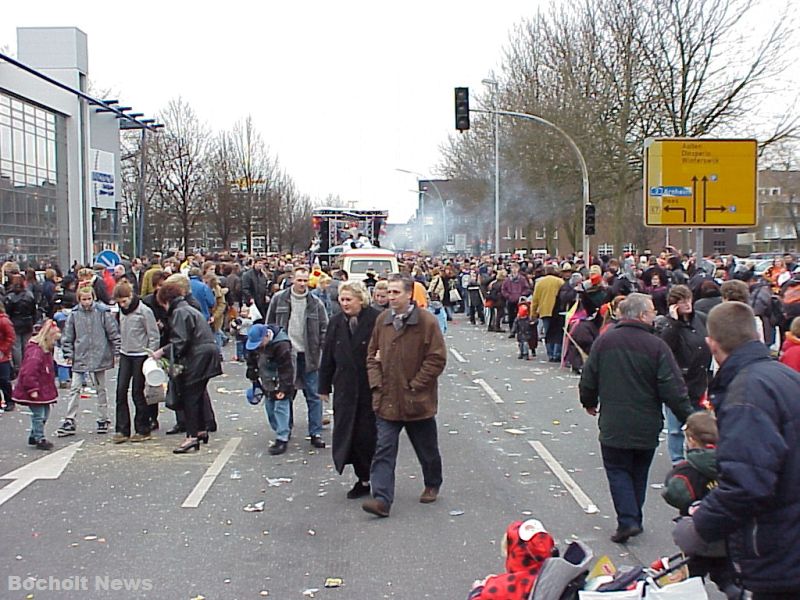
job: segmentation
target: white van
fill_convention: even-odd
[[[396,256],[392,251],[378,248],[366,248],[362,249],[353,249],[345,251],[340,258],[341,268],[347,272],[349,280],[354,281],[363,281],[367,276],[367,271],[372,271],[378,276],[398,272],[399,268]]]

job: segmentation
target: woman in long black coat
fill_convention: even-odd
[[[346,464],[352,464],[358,480],[346,496],[352,500],[370,494],[370,467],[375,450],[376,436],[375,416],[372,407],[372,396],[367,376],[366,359],[368,346],[379,311],[369,305],[369,296],[365,287],[359,282],[347,282],[340,285],[338,298],[342,311],[334,315],[329,323],[322,353],[319,382],[319,393],[325,401],[333,388],[334,429],[332,439],[333,460],[337,471],[341,474]]]
[[[211,327],[201,313],[185,300],[182,287],[176,283],[166,283],[158,290],[156,301],[169,312],[169,344],[154,353],[154,358],[171,357],[183,370],[174,378],[179,404],[184,412],[186,433],[187,437],[183,444],[172,451],[177,454],[182,454],[192,450],[199,450],[199,441],[208,442],[209,434],[205,427],[203,416],[203,407],[207,384],[210,379],[222,374],[220,357]]]

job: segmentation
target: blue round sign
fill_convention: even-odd
[[[101,264],[108,268],[112,268],[117,265],[121,263],[121,258],[119,254],[112,250],[108,249],[104,250],[97,255],[94,260],[95,264]]]

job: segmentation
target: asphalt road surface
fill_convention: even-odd
[[[333,468],[330,449],[315,450],[307,440],[305,404],[301,393],[295,401],[296,427],[287,454],[274,458],[266,452],[271,435],[262,406],[252,407],[244,400],[244,366],[226,361],[225,374],[209,383],[220,429],[198,453],[179,456],[170,453],[179,440],[162,433],[175,422],[171,413],[162,409],[160,430],[152,442],[114,445],[107,436],[94,434],[94,397],[82,400],[77,436],[56,439],[54,432],[67,405],[62,395],[45,429],[57,448],[48,454],[26,446],[29,419],[23,408],[0,417],[0,599],[156,598],[165,600],[216,599],[378,599],[465,598],[473,581],[503,570],[499,540],[508,522],[532,516],[542,521],[561,547],[577,537],[618,565],[645,564],[676,551],[669,534],[674,511],[660,499],[660,487],[670,465],[662,442],[651,472],[643,534],[622,546],[609,541],[616,524],[599,453],[596,422],[579,407],[576,376],[543,360],[544,350],[531,362],[516,359],[516,343],[503,334],[488,333],[457,316],[446,336],[451,355],[440,383],[439,441],[444,465],[444,483],[437,503],[421,505],[421,472],[405,435],[398,460],[396,497],[390,519],[378,519],[362,511],[359,501],[344,498],[355,479],[350,468],[340,477]],[[328,578],[342,580],[339,587],[325,588]],[[114,378],[108,385],[113,406]]]

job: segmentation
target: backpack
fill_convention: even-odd
[[[783,304],[786,305],[794,304],[800,302],[800,282],[793,284],[787,287],[782,294]]]

